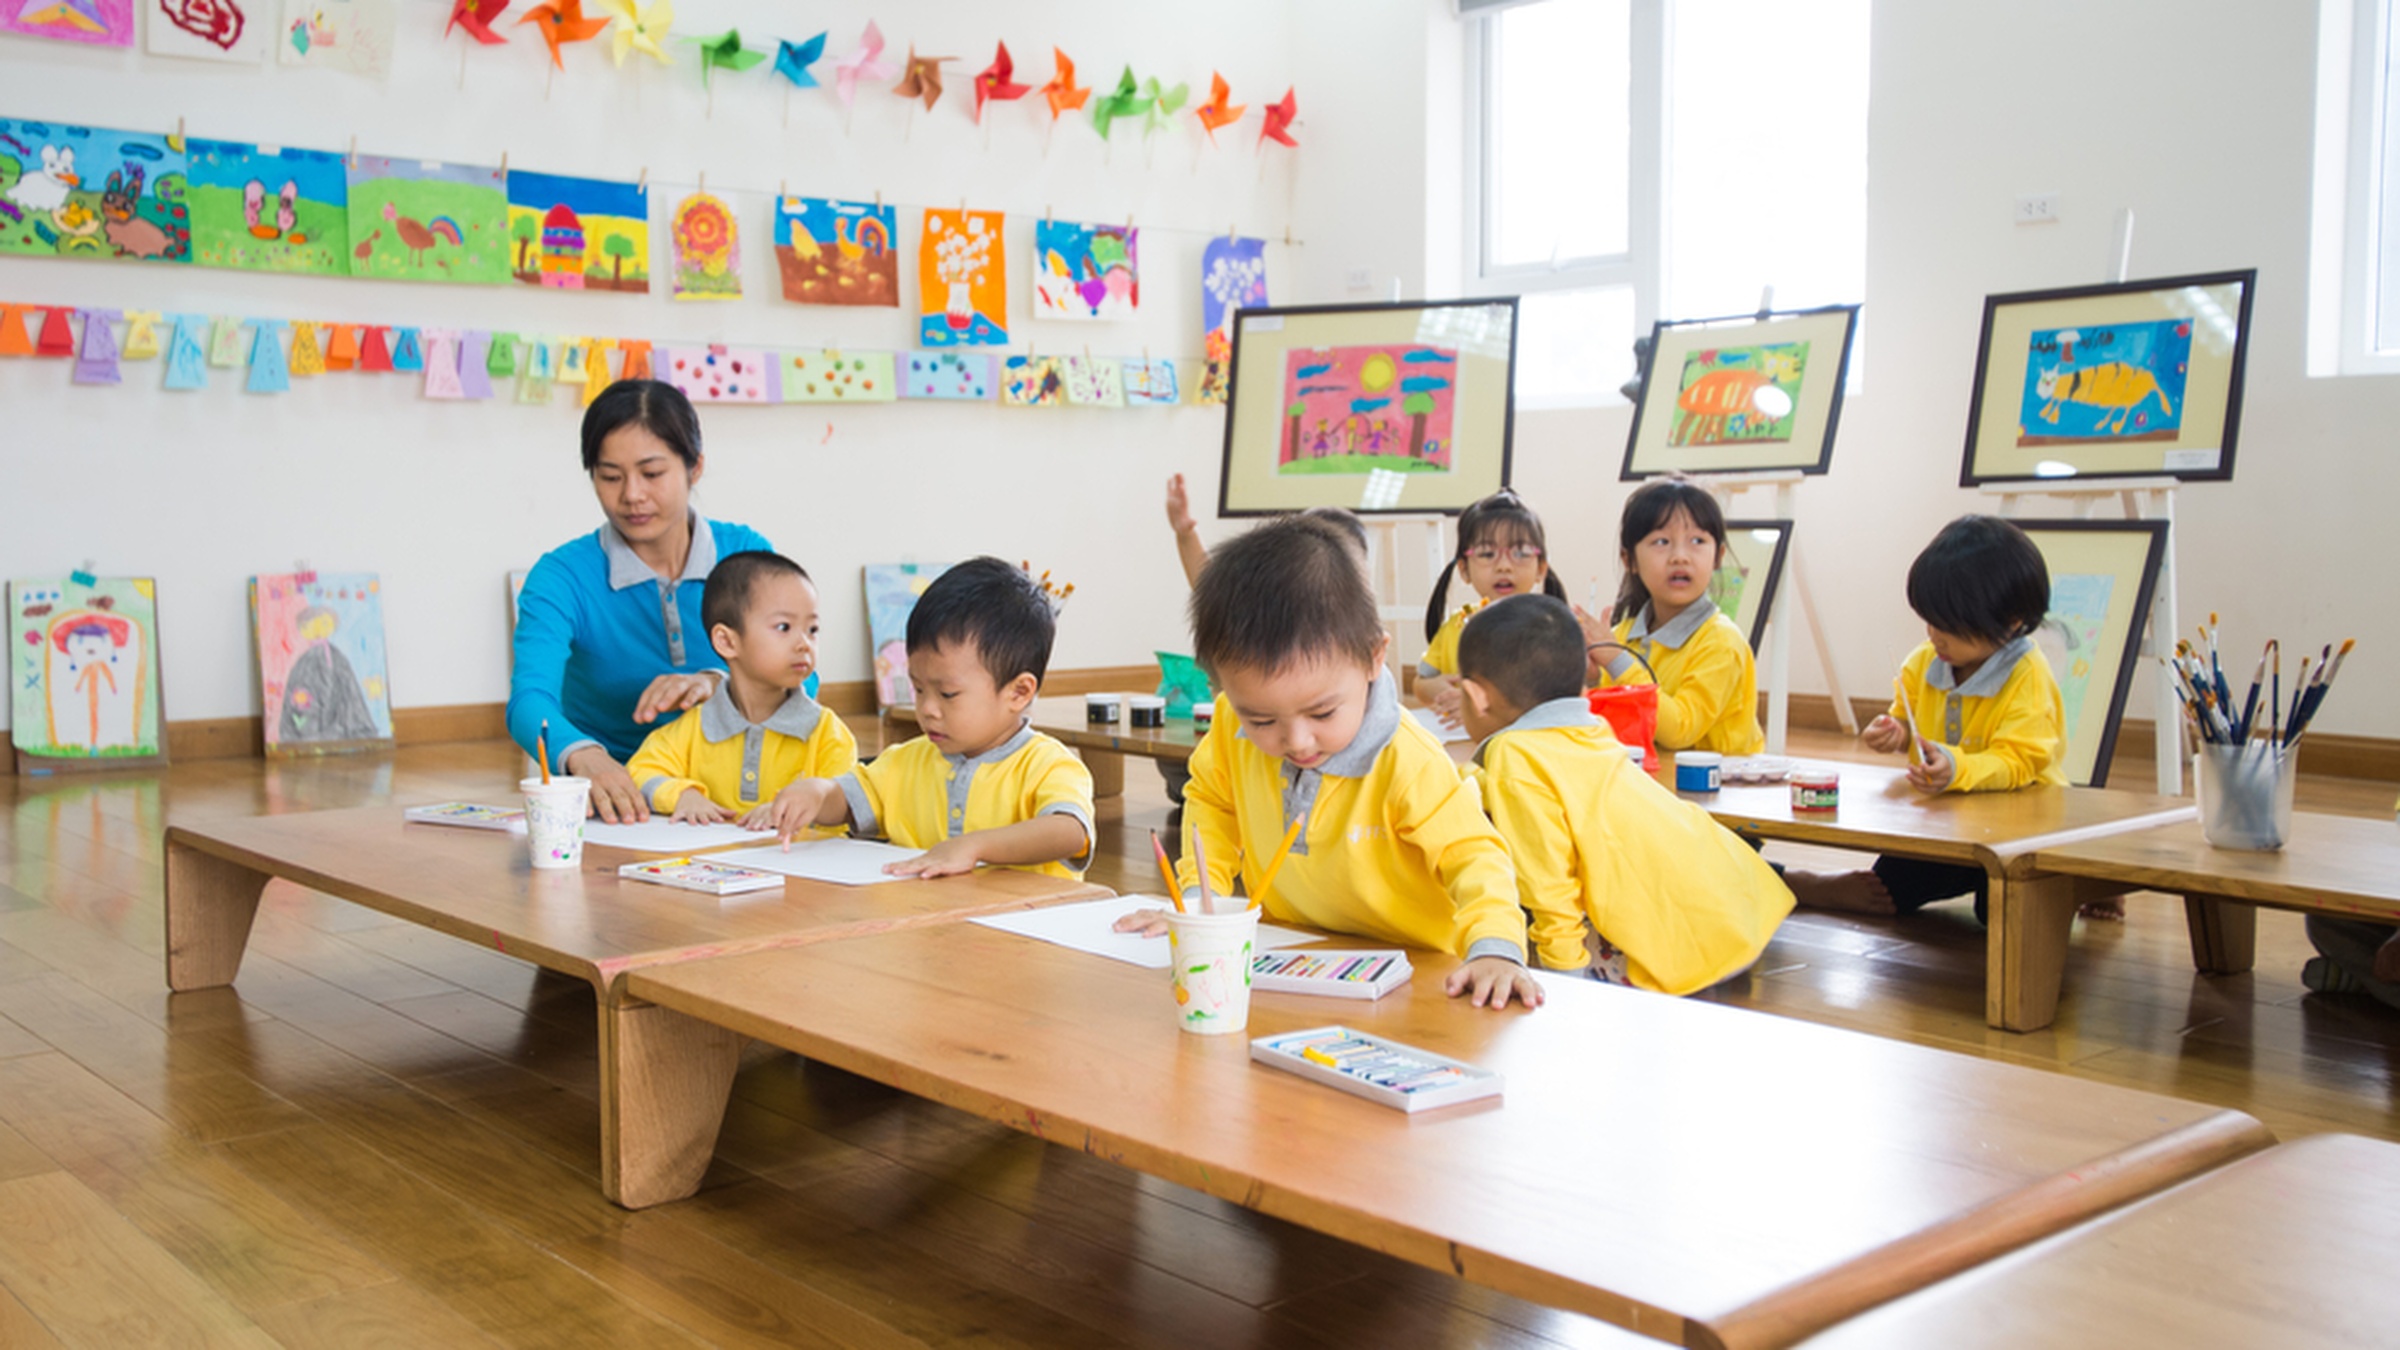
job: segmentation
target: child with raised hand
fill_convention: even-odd
[[[1924,793],[2005,791],[2038,785],[2065,785],[2063,704],[2057,682],[2033,636],[2049,610],[2050,580],[2040,550],[2020,528],[1995,516],[1967,515],[1946,525],[1913,563],[1907,579],[1907,601],[1926,626],[1928,638],[1903,661],[1897,684],[1905,695],[1863,729],[1861,743],[1881,754],[1912,753],[1907,780]],[[1803,904],[1878,913],[1911,912],[1935,900],[1973,893],[1978,919],[1984,918],[1988,880],[1980,868],[1883,856],[1869,873],[1847,873],[1793,886]]]
[[[1545,969],[1587,970],[1596,979],[1679,995],[1710,988],[1753,965],[1794,902],[1791,893],[1754,850],[1699,807],[1677,797],[1636,766],[1584,697],[1585,642],[1572,607],[1548,596],[1522,596],[1495,602],[1466,623],[1459,646],[1463,722],[1477,740],[1483,802],[1515,861],[1520,901],[1531,918],[1531,943]]]
[[[1030,728],[1028,715],[1050,658],[1056,625],[1052,601],[1022,569],[992,557],[978,557],[948,569],[920,595],[906,628],[908,671],[922,734],[841,777],[803,780],[778,798],[775,828],[787,843],[796,828],[850,823],[857,834],[925,851],[885,869],[893,875],[938,876],[971,871],[979,865],[1012,866],[1072,878],[1089,862],[1093,839],[1093,783],[1088,769],[1063,744]]]
[[[1525,921],[1509,856],[1469,788],[1432,734],[1402,712],[1384,657],[1387,640],[1372,593],[1339,529],[1322,520],[1295,516],[1263,525],[1217,549],[1199,578],[1190,605],[1196,655],[1220,688],[1214,724],[1192,756],[1179,887],[1196,894],[1195,840],[1207,856],[1210,893],[1232,895],[1238,878],[1252,896],[1296,821],[1302,826],[1263,903],[1268,917],[1464,957],[1445,987],[1480,1006],[1539,1005],[1543,992],[1524,964]],[[1122,928],[1164,933],[1164,915],[1154,911],[1119,921]]]
[[[1458,550],[1437,579],[1427,607],[1424,625],[1429,644],[1418,665],[1415,692],[1419,700],[1453,725],[1458,721],[1457,648],[1460,634],[1468,618],[1483,606],[1518,594],[1543,593],[1565,599],[1565,588],[1548,566],[1545,534],[1539,516],[1512,490],[1505,488],[1470,505],[1460,515],[1457,527]],[[1450,583],[1461,572],[1479,599],[1452,611],[1447,607]]]
[[[1702,750],[1737,756],[1759,754],[1766,742],[1757,721],[1755,660],[1747,639],[1709,596],[1712,579],[1727,547],[1723,511],[1709,492],[1678,476],[1650,480],[1628,498],[1620,520],[1620,550],[1623,578],[1612,615],[1613,629],[1602,631],[1597,621],[1579,611],[1593,655],[1588,676],[1597,687],[1657,682],[1658,690],[1656,744],[1661,750]]]
[[[839,716],[828,713],[802,689],[817,665],[818,597],[812,581],[801,566],[774,552],[756,551],[732,554],[716,564],[705,580],[701,609],[712,647],[727,663],[727,679],[705,703],[650,734],[626,767],[650,808],[686,822],[715,823],[739,813],[749,829],[770,829],[794,780],[845,774],[856,764],[855,740]]]

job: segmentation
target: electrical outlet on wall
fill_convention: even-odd
[[[2060,219],[2059,200],[2056,194],[2036,194],[2021,196],[2016,199],[2013,216],[2014,224],[2029,225],[2056,223]]]

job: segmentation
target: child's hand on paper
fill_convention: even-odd
[[[978,844],[973,833],[946,840],[915,857],[887,864],[883,870],[886,874],[895,876],[936,877],[974,872],[980,861]]]
[[[780,844],[787,852],[794,835],[816,824],[828,798],[840,792],[839,784],[833,780],[803,778],[786,787],[773,799],[754,808],[743,817],[740,823],[746,828],[754,830],[772,830],[778,835]]]
[[[1528,1009],[1539,1007],[1544,1000],[1544,992],[1535,976],[1524,967],[1503,957],[1487,956],[1473,959],[1452,971],[1445,981],[1445,992],[1452,997],[1468,995],[1474,1007],[1506,1008],[1512,995]]]
[[[708,798],[704,792],[695,787],[687,787],[679,795],[671,814],[672,820],[695,824],[714,824],[723,822],[730,814]]]
[[[1871,750],[1882,754],[1900,753],[1906,750],[1909,731],[1888,714],[1878,714],[1860,734],[1861,743]]]
[[[1158,938],[1168,935],[1168,910],[1153,908],[1129,912],[1116,920],[1112,928],[1115,932],[1134,934],[1147,938]]]
[[[1907,771],[1908,778],[1912,785],[1927,793],[1938,793],[1948,789],[1955,777],[1956,767],[1954,758],[1947,748],[1920,736],[1918,741],[1923,763],[1910,765]]]

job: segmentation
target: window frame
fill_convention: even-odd
[[[2377,241],[2383,222],[2381,190],[2387,149],[2382,112],[2387,101],[2400,95],[2400,85],[2378,67],[2392,29],[2394,0],[2333,0],[2349,10],[2347,77],[2342,203],[2343,219],[2335,368],[2339,375],[2400,374],[2400,348],[2380,352],[2376,346],[2377,294],[2383,279],[2384,264]]]
[[[1628,0],[1629,39],[1627,249],[1624,253],[1537,263],[1494,265],[1490,259],[1492,195],[1492,68],[1499,55],[1492,29],[1505,10],[1485,14],[1468,22],[1464,40],[1466,126],[1464,137],[1464,292],[1471,296],[1501,296],[1628,288],[1632,292],[1636,336],[1649,334],[1659,318],[1665,263],[1666,148],[1669,144],[1666,63],[1669,47],[1667,0]],[[1538,396],[1519,400],[1526,407],[1597,407],[1623,401],[1614,389],[1586,394]]]

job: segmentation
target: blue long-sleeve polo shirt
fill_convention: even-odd
[[[740,552],[772,549],[767,539],[744,525],[704,520],[693,513],[691,550],[671,593],[610,524],[547,553],[530,572],[520,593],[507,721],[511,738],[531,754],[545,719],[549,725],[548,749],[554,769],[564,772],[566,756],[585,745],[598,744],[621,762],[629,760],[651,729],[631,717],[643,690],[660,674],[724,670],[700,614],[705,579],[721,557]]]

